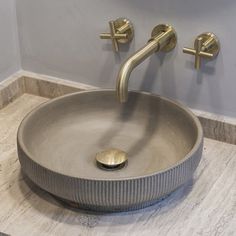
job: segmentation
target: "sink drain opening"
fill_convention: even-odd
[[[97,153],[95,158],[96,160],[97,166],[102,169],[109,170],[117,170],[122,168],[126,165],[128,160],[127,155],[127,153],[121,150],[115,148],[111,148]]]

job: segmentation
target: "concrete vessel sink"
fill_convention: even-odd
[[[133,210],[150,205],[175,190],[191,177],[201,158],[202,152],[203,133],[198,118],[190,111],[181,105],[163,97],[140,92],[130,91],[128,103],[119,104],[113,90],[98,90],[87,92],[81,92],[68,95],[55,99],[41,105],[26,116],[19,127],[17,138],[18,154],[22,169],[29,178],[38,186],[56,196],[80,208],[102,211],[114,211]],[[110,162],[106,164],[102,163],[103,157],[108,158]]]

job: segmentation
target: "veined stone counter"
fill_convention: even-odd
[[[185,236],[200,235],[236,235],[236,145],[229,144],[209,139],[205,139],[203,157],[198,167],[192,180],[191,180],[164,200],[150,207],[140,210],[131,212],[108,214],[94,214],[72,209],[66,208],[58,202],[49,194],[40,189],[27,180],[21,171],[16,150],[16,135],[17,129],[22,119],[30,110],[49,99],[29,94],[24,94],[12,103],[0,110],[0,232],[16,236],[20,235],[24,236],[29,235],[51,236],[70,235],[90,235],[94,236],[107,235],[127,235],[132,236],[145,235],[149,236],[156,235],[170,236],[177,235]]]

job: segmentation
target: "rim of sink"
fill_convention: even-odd
[[[146,95],[157,98],[160,98],[177,106],[185,112],[189,116],[193,119],[197,132],[196,140],[193,146],[189,152],[180,160],[166,168],[149,174],[137,176],[122,177],[118,177],[115,179],[109,179],[92,177],[90,178],[81,177],[70,175],[66,175],[62,173],[52,170],[39,163],[34,159],[31,158],[31,161],[36,163],[43,168],[48,170],[59,175],[65,176],[69,177],[83,180],[102,181],[113,182],[140,179],[146,178],[166,172],[175,168],[182,164],[184,162],[196,152],[201,144],[203,139],[203,130],[201,124],[199,120],[189,108],[179,102],[162,96],[147,92],[134,90],[129,90],[129,92],[133,92]],[[95,90],[84,91],[80,91],[61,96],[42,103],[38,106],[34,108],[24,117],[19,126],[17,134],[17,142],[21,147],[21,148],[29,157],[33,156],[28,150],[25,145],[23,141],[23,131],[25,127],[27,118],[35,113],[35,112],[40,110],[52,103],[58,100],[60,100],[66,97],[73,96],[78,94],[87,93],[100,92],[104,92],[108,91],[113,92],[116,90],[112,89],[93,89]]]

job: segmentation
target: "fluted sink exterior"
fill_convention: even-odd
[[[95,91],[74,93],[50,101],[41,105],[26,116],[19,128],[17,137],[18,155],[23,171],[36,185],[58,197],[80,208],[98,211],[124,211],[138,209],[152,204],[173,191],[191,178],[200,161],[202,153],[203,135],[202,128],[197,117],[190,111],[178,103],[162,97],[133,91],[129,91],[129,101],[125,104],[121,104],[117,101],[113,90],[97,90]],[[128,165],[122,169],[115,171],[106,171],[98,168],[94,160],[96,152],[111,146],[116,144],[118,148],[126,151],[129,156]]]

